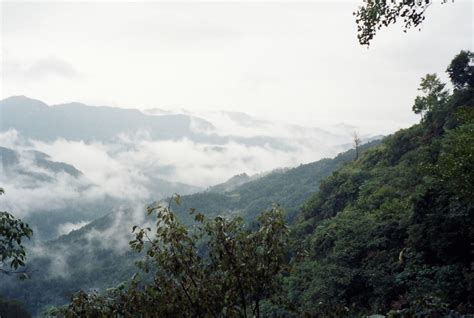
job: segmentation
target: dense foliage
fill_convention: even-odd
[[[391,317],[458,317],[474,313],[474,260],[473,256],[474,228],[474,90],[473,67],[469,63],[472,52],[462,51],[449,65],[447,71],[454,87],[452,94],[434,73],[423,77],[420,86],[421,95],[414,100],[413,110],[422,115],[421,122],[407,129],[401,130],[359,153],[352,151],[339,156],[334,161],[326,160],[253,180],[223,193],[209,192],[185,197],[185,205],[151,206],[147,213],[156,216],[156,224],[134,228],[135,238],[130,243],[133,250],[144,253],[145,257],[139,264],[141,271],[128,282],[103,292],[78,292],[68,306],[48,310],[47,315],[64,317],[131,316],[226,317],[269,316],[348,317],[381,314]],[[307,200],[293,221],[289,234],[280,208],[275,207],[257,218],[257,209],[266,207],[271,201],[282,202],[294,211],[316,188],[320,190]],[[111,257],[98,253],[97,258],[111,261],[107,270],[98,271],[97,276],[122,268]],[[79,242],[94,224],[65,238]],[[205,216],[192,209],[192,219],[184,218],[185,212],[191,207],[207,212]],[[102,218],[104,229],[110,220]],[[84,255],[76,255],[77,262]]]
[[[69,234],[48,242],[43,248],[40,253],[29,259],[28,266],[32,273],[30,279],[20,282],[9,278],[0,285],[0,294],[7,298],[21,300],[33,314],[39,314],[48,306],[57,306],[68,302],[73,294],[78,291],[104,290],[111,286],[116,286],[129,279],[136,270],[135,264],[139,255],[128,249],[125,242],[118,244],[115,232],[110,230],[116,223],[125,224],[132,222],[133,212],[126,210],[123,215],[112,213],[99,218],[82,228]],[[334,170],[355,159],[355,150],[349,150],[331,159],[324,159],[290,169],[278,170],[240,185],[227,192],[213,192],[219,190],[212,188],[207,192],[182,196],[180,205],[173,203],[172,208],[180,222],[187,225],[195,223],[194,218],[189,213],[190,208],[194,208],[211,218],[221,215],[228,217],[239,216],[251,225],[261,212],[272,208],[272,203],[278,203],[285,211],[285,220],[291,219],[304,201],[318,190],[319,182],[329,176]],[[135,221],[127,227],[123,225],[123,236],[127,237]],[[362,153],[379,142],[375,141],[361,147]],[[78,207],[71,207],[72,212]],[[49,215],[42,214],[48,219]],[[104,211],[109,208],[103,206]]]
[[[21,220],[16,218],[11,214],[5,211],[0,211],[0,275],[18,275],[22,279],[27,278],[27,271],[19,271],[18,268],[25,266],[26,258],[26,251],[22,243],[23,238],[29,238],[32,236],[33,232],[28,225]],[[5,300],[0,296],[0,317],[30,317],[29,313],[27,312],[19,302]],[[0,195],[4,195],[4,189],[0,187]]]
[[[453,310],[470,313],[474,312],[474,285],[472,245],[474,236],[474,87],[465,85],[449,96],[435,75],[429,75],[422,80],[422,88],[428,78],[437,93],[442,93],[442,98],[434,98],[431,90],[416,100],[430,103],[421,123],[386,138],[382,144],[369,150],[356,161],[338,170],[322,183],[319,192],[304,207],[301,215],[295,226],[294,243],[306,257],[295,261],[292,275],[286,280],[289,299],[300,312],[312,315],[348,315],[355,313],[385,313],[391,310],[393,315],[410,315],[424,313],[429,316],[453,314]],[[462,72],[470,72],[468,64],[458,69]]]
[[[379,145],[367,150],[336,171],[320,184],[319,192],[306,202],[292,229],[290,249],[285,250],[284,235],[286,231],[281,214],[277,209],[264,214],[256,231],[245,229],[243,220],[228,220],[219,216],[207,222],[202,214],[196,214],[197,225],[190,227],[181,226],[168,209],[158,208],[155,238],[149,239],[150,229],[140,229],[131,245],[138,251],[145,250],[150,260],[141,266],[153,279],[136,279],[126,286],[112,290],[104,295],[79,293],[69,306],[56,312],[63,315],[105,314],[156,313],[167,316],[244,316],[248,315],[281,316],[349,316],[380,313],[393,317],[420,316],[455,317],[474,312],[474,283],[472,249],[474,237],[474,88],[470,84],[471,67],[467,64],[450,74],[451,78],[468,78],[450,95],[436,75],[430,74],[423,78],[420,87],[423,94],[415,100],[415,111],[424,111],[421,123],[388,137]],[[285,252],[293,254],[288,273],[284,272]],[[267,299],[280,299],[269,303]]]
[[[229,220],[222,217],[207,219],[203,214],[196,214],[195,218],[198,223],[193,229],[182,225],[167,207],[155,206],[148,209],[148,214],[156,214],[157,219],[153,237],[149,236],[153,229],[135,227],[136,237],[130,244],[133,249],[139,252],[145,252],[147,258],[139,264],[146,276],[140,280],[137,275],[129,284],[110,290],[105,295],[80,293],[74,297],[71,304],[63,309],[51,310],[49,315],[72,317],[111,316],[204,317],[237,317],[260,316],[261,302],[270,298],[281,285],[280,277],[285,267],[287,249],[286,244],[287,228],[284,223],[282,211],[277,207],[259,216],[259,226],[253,230],[247,228],[240,217]]]
[[[28,225],[21,220],[16,218],[11,214],[5,211],[0,211],[0,274],[17,274],[16,270],[20,267],[25,266],[26,256],[25,248],[22,244],[22,240],[25,238],[30,238],[33,232]],[[0,188],[0,195],[4,194],[3,188]]]

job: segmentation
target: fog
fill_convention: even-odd
[[[192,132],[210,137],[195,141],[187,137],[157,140],[152,138],[150,132],[144,129],[117,135],[112,141],[92,139],[88,141],[60,138],[50,141],[28,138],[13,128],[0,133],[0,146],[16,151],[18,162],[12,165],[2,161],[0,179],[0,185],[5,188],[7,194],[0,199],[0,210],[6,210],[27,221],[34,230],[33,242],[29,244],[29,256],[35,264],[47,260],[47,276],[67,278],[74,272],[77,255],[81,255],[80,268],[86,271],[91,270],[96,252],[105,250],[121,255],[130,251],[129,242],[132,237],[131,229],[135,225],[150,225],[150,220],[145,218],[145,206],[153,201],[162,199],[175,193],[184,194],[196,192],[225,181],[233,176],[244,172],[250,175],[261,174],[281,167],[291,167],[329,157],[352,147],[352,133],[357,130],[364,139],[390,132],[389,128],[358,127],[349,123],[317,127],[300,125],[283,121],[270,121],[239,112],[207,111],[198,112],[154,109],[143,113],[155,116],[172,113],[189,115]],[[68,170],[54,169],[54,163],[64,163],[78,170],[78,174],[71,174]],[[78,230],[83,232],[72,240],[62,236]],[[32,151],[43,153],[47,164],[40,164],[37,159],[38,154]],[[212,125],[202,125],[202,121],[193,122],[194,118],[206,119]],[[248,142],[253,138],[259,142]]]
[[[62,137],[51,142],[26,138],[13,129],[0,134],[0,146],[19,151],[21,155],[16,169],[29,172],[24,174],[13,173],[0,175],[0,182],[8,193],[0,202],[0,207],[12,211],[20,217],[46,210],[61,210],[78,203],[89,204],[111,198],[124,205],[132,206],[163,198],[177,191],[183,194],[197,191],[222,182],[237,174],[244,173],[252,175],[283,167],[291,167],[329,157],[351,147],[351,134],[357,127],[346,125],[329,127],[325,130],[319,128],[299,126],[290,123],[265,121],[242,113],[206,112],[198,114],[211,122],[215,128],[205,132],[198,124],[193,129],[197,132],[233,137],[225,143],[196,142],[184,137],[171,140],[153,140],[145,130],[127,134],[120,134],[114,142],[92,141],[88,142],[67,140]],[[37,166],[31,156],[31,149],[49,155],[48,160],[65,163],[73,166],[81,172],[81,176],[73,176],[63,172],[53,171]],[[245,137],[274,138],[281,147],[266,143],[251,146],[238,140]],[[58,233],[62,234],[90,220],[77,220],[61,223]],[[370,137],[373,133],[364,135]]]
[[[3,81],[1,98],[22,94],[39,98],[51,104],[75,101],[86,103],[138,108],[186,108],[194,111],[210,109],[242,111],[263,116],[271,120],[289,118],[307,123],[322,119],[327,122],[357,120],[365,125],[410,125],[419,119],[409,111],[421,76],[433,72],[442,75],[451,58],[459,51],[473,46],[472,1],[434,2],[428,11],[420,33],[414,30],[405,34],[398,25],[380,30],[369,49],[358,44],[357,27],[352,14],[362,1],[318,1],[299,2],[201,1],[173,2],[163,1],[99,2],[9,2],[2,4],[2,55]]]

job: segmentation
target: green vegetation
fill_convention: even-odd
[[[67,235],[52,241],[48,241],[44,246],[36,246],[41,249],[34,255],[30,255],[28,262],[29,279],[19,281],[13,277],[5,277],[0,284],[0,295],[5,298],[19,300],[35,317],[48,307],[61,305],[67,303],[78,290],[90,291],[95,290],[104,290],[109,287],[118,285],[131,278],[136,269],[135,262],[139,260],[137,253],[127,249],[126,243],[117,247],[117,241],[108,231],[113,225],[117,215],[112,213],[98,219],[82,228]],[[132,225],[124,231],[130,234]],[[90,237],[97,234],[97,239]]]
[[[474,87],[474,66],[470,64],[470,60],[474,59],[474,53],[469,51],[465,51],[463,50],[454,58],[446,70],[451,80],[453,85],[456,90],[468,87]]]
[[[423,105],[424,117],[420,124],[401,131],[385,139],[381,145],[369,150],[356,161],[340,169],[322,183],[319,192],[305,206],[295,225],[293,245],[308,256],[295,262],[292,274],[286,281],[288,297],[300,314],[337,316],[352,313],[385,313],[391,310],[394,315],[410,315],[428,310],[423,316],[446,315],[453,310],[465,313],[474,313],[474,284],[472,251],[474,216],[474,88],[469,85],[458,86],[450,97],[435,75],[428,75],[422,81],[421,86],[426,95],[417,98],[415,102]],[[467,62],[461,70],[468,72],[470,68]]]
[[[353,317],[379,314],[391,317],[465,317],[474,313],[474,92],[474,69],[470,62],[472,52],[462,50],[446,68],[454,89],[451,94],[435,73],[421,78],[419,95],[411,109],[422,117],[420,123],[389,136],[382,141],[362,146],[358,136],[354,135],[355,149],[336,157],[282,171],[276,171],[254,180],[246,176],[240,176],[207,192],[176,198],[164,207],[157,203],[148,208],[148,215],[156,218],[152,224],[148,219],[133,228],[134,238],[129,243],[131,250],[118,253],[106,246],[119,243],[115,236],[122,228],[127,213],[106,215],[81,229],[52,242],[44,250],[45,254],[68,250],[55,268],[51,256],[39,257],[30,265],[37,272],[23,285],[6,278],[0,287],[3,297],[18,298],[36,313],[47,305],[61,305],[70,297],[70,304],[46,310],[45,315],[60,317],[163,316],[168,317],[247,317],[251,316],[320,317]],[[6,212],[0,212],[0,274],[19,274],[18,268],[24,267],[26,255],[22,240],[33,235],[28,225]],[[377,26],[391,24],[400,13],[405,19],[406,26],[417,26],[423,19],[423,14],[430,1],[419,7],[410,1],[398,4],[367,0],[367,7],[358,14],[371,19],[361,41],[370,41]],[[18,303],[0,298],[0,316],[30,316]],[[140,271],[129,280],[136,260]],[[12,151],[0,148],[14,164]],[[373,17],[373,10],[382,10],[383,15]],[[60,270],[76,267],[72,273]]]
[[[256,219],[260,212],[271,208],[273,204],[279,204],[284,210],[288,221],[292,220],[305,200],[318,191],[320,182],[328,176],[335,170],[357,157],[356,150],[354,149],[342,153],[331,159],[323,159],[316,162],[301,165],[295,168],[274,171],[255,180],[250,181],[225,192],[213,192],[223,187],[214,187],[209,190],[211,191],[184,196],[180,205],[173,205],[172,208],[185,223],[191,224],[193,220],[188,217],[188,211],[193,208],[209,216],[226,215],[237,215],[250,222]],[[359,146],[358,151],[363,152],[381,141],[372,141],[372,142]]]
[[[26,223],[16,218],[11,214],[3,210],[0,214],[0,275],[18,275],[20,279],[25,279],[28,277],[26,271],[20,271],[17,269],[25,266],[26,258],[26,253],[25,248],[22,244],[22,240],[25,238],[29,238],[32,236],[33,232]],[[23,308],[21,304],[15,301],[9,301],[0,297],[0,317],[30,317],[29,313],[25,310]],[[4,195],[4,189],[0,187],[0,195]]]
[[[168,207],[155,206],[148,208],[148,214],[156,214],[157,219],[154,237],[150,238],[151,228],[134,227],[136,234],[135,239],[129,243],[133,249],[139,252],[145,252],[148,258],[139,264],[145,274],[151,274],[151,279],[140,279],[136,275],[130,284],[110,290],[104,295],[80,293],[75,295],[70,305],[64,308],[49,311],[50,315],[73,317],[122,316],[207,317],[260,317],[261,302],[271,298],[281,285],[280,278],[285,266],[286,240],[288,230],[284,223],[282,211],[276,208],[262,214],[259,218],[259,226],[254,230],[248,229],[240,217],[230,220],[220,217],[208,219],[202,214],[195,214],[196,226],[189,228],[179,223]]]
[[[5,210],[0,213],[0,274],[8,274],[6,275],[18,274],[17,268],[25,266],[26,256],[25,248],[22,244],[22,240],[25,238],[29,238],[32,236],[33,232],[26,223],[16,218]],[[4,189],[0,187],[0,195],[4,195]],[[26,273],[22,272],[20,277],[25,277]]]
[[[136,270],[135,262],[139,260],[139,255],[125,247],[115,247],[117,241],[110,233],[110,229],[119,219],[123,229],[121,233],[130,233],[134,221],[127,217],[133,212],[126,210],[123,216],[112,213],[99,218],[82,228],[69,234],[48,242],[40,254],[29,260],[29,269],[33,272],[29,280],[19,283],[13,280],[7,280],[4,284],[0,284],[0,294],[12,299],[17,299],[24,303],[33,314],[38,314],[48,306],[57,306],[68,302],[73,294],[78,291],[104,290],[111,286],[116,286],[129,279]],[[298,208],[307,198],[317,192],[320,181],[330,175],[333,171],[354,159],[356,154],[354,149],[338,155],[335,159],[325,159],[291,169],[277,170],[259,178],[236,187],[232,191],[216,193],[221,187],[202,193],[182,196],[180,206],[173,202],[172,208],[181,223],[191,225],[196,222],[189,212],[192,207],[212,218],[219,216],[232,217],[239,216],[247,223],[251,224],[256,221],[261,211],[270,210],[273,203],[279,203],[281,208],[285,208],[285,220],[291,219],[297,212]],[[375,141],[361,146],[362,153],[379,142]],[[99,207],[95,207],[90,211],[96,211]],[[103,210],[111,208],[104,205]],[[78,207],[71,207],[72,212]]]
[[[456,90],[450,95],[435,75],[428,75],[422,79],[421,89],[425,95],[416,98],[414,111],[423,110],[422,122],[388,137],[380,144],[367,150],[334,172],[320,184],[319,191],[306,202],[291,227],[289,245],[286,244],[286,229],[280,208],[263,213],[256,226],[248,228],[242,218],[216,217],[209,219],[193,210],[195,225],[182,226],[168,208],[150,208],[149,213],[156,213],[157,219],[155,237],[149,238],[150,228],[137,228],[136,237],[130,244],[137,251],[145,251],[147,257],[140,265],[146,275],[135,277],[131,282],[103,294],[79,292],[69,306],[51,310],[48,314],[66,317],[139,314],[144,315],[220,317],[226,316],[349,317],[379,314],[391,317],[463,317],[474,312],[474,283],[472,249],[474,233],[474,89],[471,85],[472,67],[467,63],[453,71],[452,65],[466,53],[461,51],[448,69]],[[223,201],[214,200],[216,210]],[[251,220],[254,214],[244,214]]]
[[[419,90],[425,94],[422,96],[417,96],[414,103],[413,108],[414,113],[421,114],[422,118],[427,114],[431,114],[433,109],[438,109],[445,103],[449,93],[445,87],[446,85],[439,80],[436,74],[428,74],[423,78],[422,78]]]

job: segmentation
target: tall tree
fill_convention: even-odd
[[[420,87],[417,89],[424,94],[421,96],[417,96],[412,109],[416,114],[420,114],[423,118],[425,114],[434,109],[439,105],[445,102],[449,95],[449,91],[445,88],[445,84],[440,81],[436,74],[428,74],[421,79]]]
[[[359,153],[361,142],[361,140],[358,133],[355,130],[353,133],[353,139],[354,147],[356,151],[355,161],[356,160],[359,158]]]
[[[455,89],[461,89],[467,86],[474,87],[474,54],[471,52],[462,50],[452,61],[446,70],[450,78]]]

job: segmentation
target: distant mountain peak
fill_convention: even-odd
[[[216,192],[220,193],[227,192],[231,191],[240,186],[256,178],[258,176],[252,177],[251,177],[246,173],[241,173],[231,177],[231,178],[224,182],[220,184],[211,187],[206,191],[212,192]]]
[[[46,170],[52,173],[65,173],[77,178],[83,173],[72,165],[62,162],[53,161],[48,154],[34,150],[18,151],[0,146],[0,164],[4,172],[11,172],[15,174],[19,174],[31,176],[34,176],[41,179],[48,178],[47,176],[37,172],[34,167],[25,167],[20,164],[20,158],[31,157],[31,161],[35,166]]]
[[[12,105],[16,107],[29,106],[49,107],[48,106],[48,105],[41,101],[36,99],[30,98],[24,95],[19,95],[15,96],[12,96],[4,99],[0,101],[0,106],[5,105]]]

